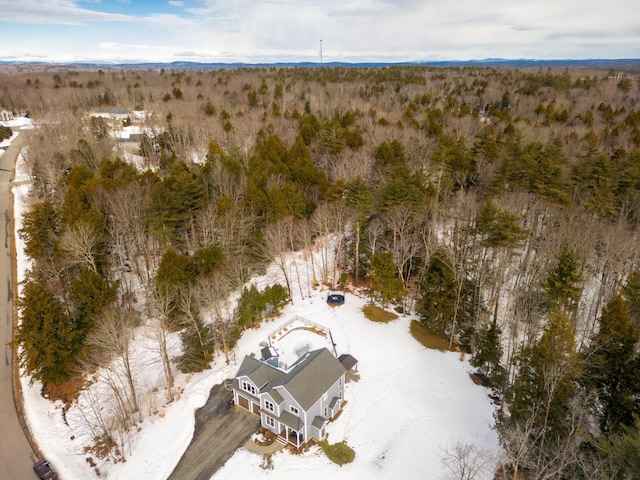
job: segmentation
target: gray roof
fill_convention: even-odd
[[[102,108],[97,110],[97,113],[104,113],[120,115],[127,115],[131,114],[131,111],[121,107],[105,107],[107,108]]]
[[[319,430],[323,427],[327,420],[323,417],[319,416],[317,416],[313,419],[312,423],[312,427],[313,426]]]
[[[351,370],[358,362],[356,358],[349,354],[343,354],[338,357],[338,361],[342,364],[347,371]]]
[[[345,374],[346,370],[328,349],[324,348],[310,352],[303,357],[296,367],[282,377],[271,384],[269,388],[284,387],[303,409],[307,410],[322,397],[337,380]]]
[[[276,390],[270,390],[268,393],[275,402],[279,405],[281,405],[284,401],[284,399],[280,393]]]
[[[322,397],[337,380],[344,375],[346,371],[345,367],[334,357],[328,349],[324,348],[307,353],[297,362],[295,367],[286,373],[274,367],[249,356],[245,357],[235,378],[246,376],[263,392],[267,392],[277,401],[283,397],[275,390],[279,387],[285,388],[296,401],[302,409],[307,410]]]
[[[283,375],[281,371],[272,366],[262,362],[250,356],[245,356],[236,376],[236,378],[246,376],[261,390],[266,384],[275,380]]]
[[[300,431],[304,425],[302,419],[288,411],[282,411],[280,416],[278,420],[286,425],[290,428],[296,431]]]

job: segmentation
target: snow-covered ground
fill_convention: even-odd
[[[339,307],[329,307],[325,302],[327,291],[321,291],[311,298],[297,301],[283,311],[281,322],[297,314],[331,329],[338,353],[351,353],[358,361],[360,380],[346,384],[345,398],[348,403],[339,418],[327,427],[330,443],[345,440],[356,452],[355,462],[342,467],[332,464],[316,447],[300,457],[282,451],[273,457],[274,471],[265,471],[260,466],[262,457],[244,450],[238,451],[212,479],[247,478],[269,478],[272,474],[283,480],[298,480],[302,474],[307,479],[345,478],[434,479],[443,478],[445,473],[441,461],[444,450],[458,442],[473,444],[495,453],[498,449],[497,435],[492,428],[494,411],[485,389],[474,384],[469,377],[470,367],[467,361],[460,359],[460,354],[426,349],[413,339],[409,332],[410,317],[402,317],[388,324],[373,323],[363,316],[362,309],[367,300],[348,294],[346,303]],[[259,342],[263,338],[252,332],[241,340],[242,344]],[[493,478],[489,470],[483,478]]]
[[[33,128],[33,124],[30,118],[20,116],[8,121],[0,121],[0,126],[3,126],[12,128],[13,132],[12,136],[8,139],[0,141],[0,157],[3,155],[5,150],[10,144],[19,134],[19,130],[28,129]]]
[[[218,355],[210,370],[192,375],[176,374],[176,383],[180,393],[175,402],[165,405],[162,388],[162,367],[159,356],[152,346],[150,327],[139,329],[132,350],[136,381],[148,392],[141,401],[142,420],[128,435],[125,463],[101,462],[84,451],[92,436],[82,419],[92,408],[107,408],[108,402],[101,397],[109,393],[96,384],[78,402],[63,415],[62,405],[49,402],[40,395],[41,386],[23,378],[22,385],[28,423],[42,450],[65,480],[98,478],[86,458],[92,457],[104,478],[115,480],[165,480],[171,472],[189,443],[194,430],[194,411],[205,403],[211,386],[233,377],[244,355],[259,351],[260,345],[283,323],[297,315],[331,329],[338,354],[349,353],[358,360],[359,381],[346,384],[345,398],[348,402],[339,418],[327,427],[330,443],[344,440],[357,452],[353,463],[340,467],[332,463],[315,447],[298,457],[282,451],[273,457],[273,470],[261,469],[261,456],[241,449],[213,476],[214,480],[237,478],[319,479],[340,478],[438,479],[446,476],[441,460],[446,450],[457,443],[472,444],[494,455],[499,449],[497,433],[492,429],[494,408],[488,396],[489,391],[471,382],[469,362],[457,353],[428,350],[413,339],[409,332],[410,316],[403,316],[387,324],[370,323],[361,312],[367,298],[348,293],[344,306],[330,307],[325,301],[329,290],[318,288],[304,299],[294,292],[294,300],[274,322],[263,322],[260,328],[246,331],[235,349],[230,366]],[[21,215],[25,208],[28,184],[14,187],[16,231],[20,228]],[[265,276],[253,280],[261,287],[282,280],[277,269],[272,267]],[[19,278],[23,278],[27,264],[17,235]],[[16,168],[16,184],[28,179],[21,157]],[[493,478],[490,466],[478,479]],[[175,334],[170,340],[176,350],[179,346]]]

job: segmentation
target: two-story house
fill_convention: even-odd
[[[270,364],[250,356],[245,357],[232,384],[234,403],[261,417],[262,426],[276,433],[280,442],[299,449],[312,439],[321,440],[326,436],[325,427],[329,420],[337,415],[343,405],[345,377],[350,366],[344,366],[326,347],[306,353],[286,371],[281,370]]]

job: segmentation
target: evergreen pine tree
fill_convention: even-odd
[[[238,319],[238,323],[243,327],[251,327],[261,321],[262,312],[264,309],[264,305],[262,296],[255,285],[253,284],[249,287],[244,287],[237,304],[236,311],[236,315]]]
[[[600,477],[605,479],[628,480],[634,480],[640,478],[640,417],[635,416],[633,426],[622,425],[619,432],[610,434],[596,439],[592,442],[595,446],[597,452],[608,461],[601,464],[608,467],[608,476],[604,476]],[[602,468],[598,464],[599,468],[599,474],[602,470]]]
[[[517,246],[527,237],[527,231],[518,224],[519,217],[515,214],[506,210],[500,210],[490,198],[480,207],[477,215],[476,222],[476,228],[478,232],[482,237],[481,244],[486,247],[492,248],[503,247],[512,248]]]
[[[425,273],[423,280],[420,285],[420,298],[418,302],[417,309],[422,324],[427,326],[436,333],[449,336],[457,336],[461,346],[468,350],[471,349],[472,338],[475,334],[475,327],[473,323],[474,314],[473,285],[471,281],[465,278],[457,279],[451,266],[446,263],[450,259],[444,259],[436,254],[432,259]],[[452,333],[452,328],[456,329]]]
[[[58,250],[57,241],[59,237],[59,228],[60,222],[59,217],[52,203],[45,199],[44,201],[33,204],[28,212],[24,214],[22,227],[19,231],[20,238],[24,240],[25,244],[25,254],[37,262],[58,258]]]
[[[86,266],[82,266],[77,276],[72,279],[70,291],[70,298],[75,308],[74,319],[77,327],[81,332],[83,338],[94,326],[96,316],[107,306],[116,300],[117,296],[117,285],[108,283],[103,277]]]
[[[70,377],[74,372],[77,355],[82,347],[82,343],[86,330],[78,329],[76,324],[65,311],[60,301],[48,292],[37,282],[30,280],[25,283],[18,305],[21,315],[21,322],[17,330],[14,344],[20,346],[19,357],[20,365],[36,380],[46,383],[59,383]]]
[[[206,188],[201,178],[190,172],[186,165],[182,162],[177,162],[173,167],[171,174],[162,181],[154,184],[151,190],[151,197],[148,209],[148,221],[154,234],[164,240],[176,239],[190,226],[189,221],[198,209],[203,206],[206,201]]]
[[[456,297],[455,292],[457,291],[456,280],[453,271],[438,256],[434,256],[431,261],[420,286],[420,298],[417,308],[421,323],[427,326],[434,332],[439,334],[446,335],[453,313]]]
[[[553,311],[538,341],[526,347],[520,352],[518,362],[518,372],[512,387],[513,398],[510,421],[522,423],[531,422],[533,429],[539,432],[539,438],[544,442],[562,437],[570,425],[567,416],[569,412],[568,405],[575,392],[575,382],[580,370],[581,365],[579,357],[575,350],[575,332],[567,315],[561,311]]]
[[[373,199],[370,187],[362,177],[359,176],[346,184],[344,197],[346,202],[355,212],[355,223],[354,230],[355,234],[354,247],[354,270],[355,284],[359,285],[360,260],[360,235],[362,226],[373,210]]]
[[[209,363],[213,360],[213,355],[215,347],[214,331],[211,325],[204,322],[197,313],[191,318],[186,327],[180,334],[182,345],[182,353],[177,359],[177,366],[183,373],[198,372],[203,370],[209,367]]]
[[[473,365],[478,369],[479,373],[485,376],[489,381],[495,390],[500,391],[506,379],[506,373],[505,369],[501,364],[501,360],[503,352],[501,334],[501,330],[496,322],[492,322],[488,327],[479,333],[476,352],[473,358]]]
[[[380,190],[379,211],[384,212],[401,205],[408,206],[418,210],[422,208],[431,192],[425,186],[425,179],[418,173],[412,173],[407,164],[401,164],[391,169],[385,183],[381,186]]]
[[[618,295],[606,305],[599,320],[599,330],[594,337],[586,356],[587,364],[585,383],[596,390],[600,406],[600,424],[603,431],[617,431],[623,425],[634,426],[634,414],[640,414],[640,386],[638,379],[640,372],[640,357],[637,353],[636,349],[640,336],[640,330],[629,314],[629,305],[622,295]]]
[[[629,313],[636,322],[640,322],[640,270],[637,270],[630,273],[623,289],[623,294],[629,305]]]
[[[386,308],[392,302],[401,302],[406,294],[402,280],[398,276],[392,253],[390,252],[380,252],[373,255],[371,258],[368,274],[370,281],[369,295],[373,301],[379,303]]]
[[[581,282],[582,278],[579,271],[580,267],[578,254],[575,250],[564,246],[558,256],[557,264],[549,272],[547,278],[542,286],[549,309],[561,308],[571,312],[577,308],[582,292]]]

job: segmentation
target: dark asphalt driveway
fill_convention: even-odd
[[[193,439],[183,456],[168,480],[209,480],[214,473],[232,456],[235,451],[246,443],[251,435],[257,431],[260,425],[260,418],[241,408],[234,407],[232,392],[221,385],[214,386],[211,390],[209,398],[204,406],[197,410],[195,416],[195,430]]]

